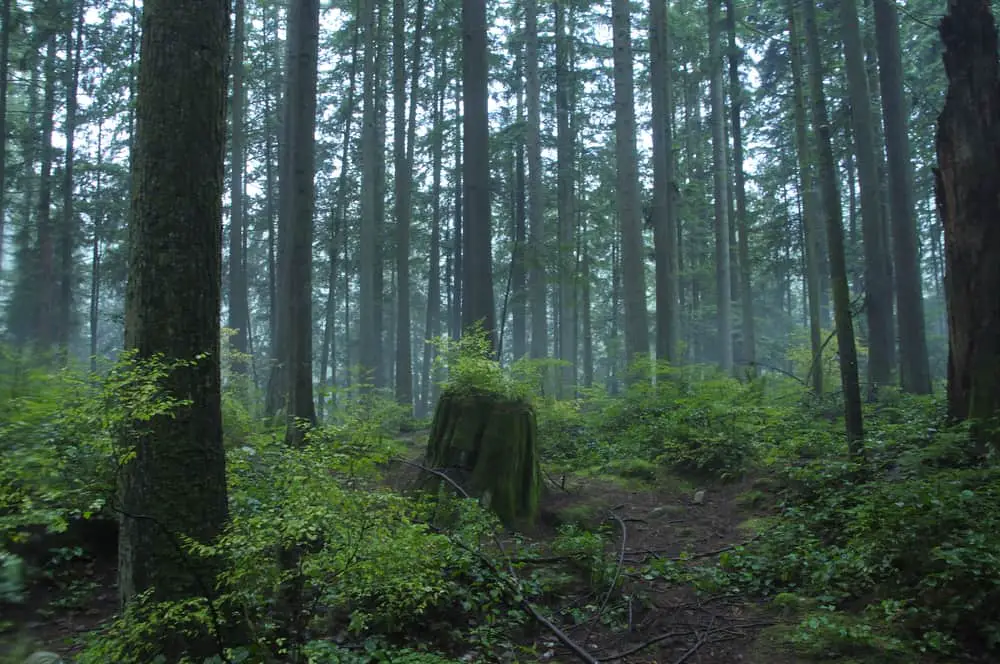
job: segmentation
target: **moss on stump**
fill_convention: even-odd
[[[535,410],[529,402],[483,392],[446,391],[438,401],[428,442],[427,462],[431,468],[447,472],[472,495],[493,510],[506,526],[531,525],[537,516],[541,483]]]

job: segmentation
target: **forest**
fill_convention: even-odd
[[[992,0],[552,0],[0,0],[0,664],[448,664],[534,662],[649,664],[961,664],[1000,661],[1000,58]]]

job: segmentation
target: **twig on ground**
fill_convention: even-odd
[[[627,528],[625,522],[614,511],[610,511],[608,516],[617,523],[621,531],[621,543],[617,567],[611,583],[599,609],[596,616],[599,619],[605,610],[616,587],[620,578],[624,564],[625,552],[627,541]],[[588,639],[600,620],[595,620],[586,634],[584,640]]]
[[[713,629],[715,621],[714,615],[708,627],[699,636],[697,642],[677,659],[675,660],[673,664],[682,664],[697,652],[706,642],[708,638],[715,630]]]
[[[693,630],[685,630],[683,631],[674,631],[665,633],[652,638],[627,650],[611,656],[605,656],[597,659],[596,662],[610,662],[628,657],[659,643],[666,640],[677,637],[690,636],[697,633]]]

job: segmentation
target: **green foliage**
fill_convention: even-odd
[[[117,470],[130,453],[126,442],[134,425],[155,417],[166,416],[183,402],[163,391],[161,382],[177,364],[157,358],[141,361],[126,353],[104,376],[90,375],[68,369],[52,372],[32,367],[31,358],[3,348],[0,352],[0,453],[5,461],[0,467],[0,540],[19,540],[28,527],[42,527],[53,532],[64,531],[71,518],[89,518],[102,510],[114,489]]]

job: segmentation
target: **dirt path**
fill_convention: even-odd
[[[748,518],[761,515],[762,509],[740,506],[753,491],[750,481],[722,486],[693,487],[669,480],[651,483],[655,488],[633,484],[631,488],[606,480],[567,480],[565,490],[549,491],[543,503],[543,525],[535,535],[540,541],[555,537],[558,523],[578,523],[591,529],[604,520],[608,540],[607,554],[616,575],[622,577],[621,588],[608,597],[606,580],[602,587],[579,588],[547,604],[566,619],[574,606],[589,606],[591,616],[596,610],[601,620],[589,620],[565,629],[567,634],[600,661],[634,664],[681,664],[688,661],[704,664],[779,664],[796,661],[781,653],[769,652],[758,641],[759,630],[775,623],[775,618],[751,600],[730,595],[700,593],[688,585],[679,585],[643,572],[652,561],[675,559],[684,552],[704,562],[753,535],[743,526]],[[534,641],[541,661],[570,662],[582,660],[546,633]]]

